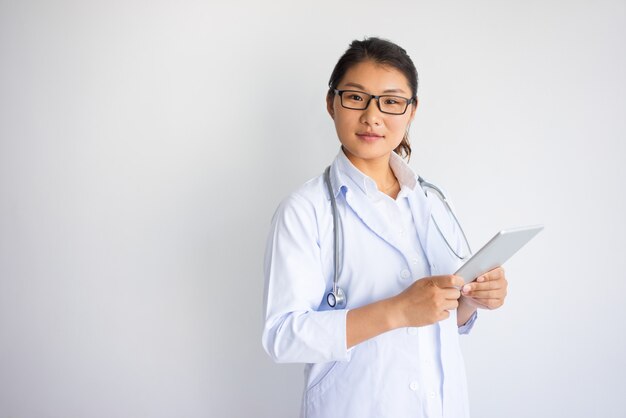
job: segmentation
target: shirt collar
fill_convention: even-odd
[[[377,188],[375,181],[356,168],[347,157],[341,148],[335,160],[336,167],[340,175],[334,189],[336,194],[342,186],[349,188],[356,186],[366,195],[371,198],[379,197],[381,192]],[[394,173],[400,184],[401,190],[399,197],[406,195],[406,193],[414,191],[417,184],[416,175],[404,160],[393,151],[390,156],[390,166]]]
[[[394,152],[392,152],[390,156],[390,166],[399,182],[402,189],[408,188],[413,193],[417,184],[417,176],[408,164],[399,155]]]

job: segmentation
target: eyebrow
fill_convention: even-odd
[[[362,90],[366,90],[365,87],[357,83],[350,82],[345,84],[345,86],[350,87],[354,87]],[[384,93],[407,93],[402,89],[387,89],[382,92]]]

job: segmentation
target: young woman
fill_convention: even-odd
[[[469,417],[465,372],[458,341],[459,335],[468,333],[475,322],[477,308],[495,309],[503,304],[508,283],[501,267],[465,285],[463,278],[452,275],[467,252],[461,230],[448,207],[429,189],[402,159],[411,155],[407,131],[417,108],[417,70],[404,49],[388,41],[373,38],[352,42],[331,75],[326,108],[335,125],[341,148],[327,173],[309,181],[283,201],[274,215],[265,260],[266,289],[263,346],[276,362],[306,362],[301,417],[393,417]]]

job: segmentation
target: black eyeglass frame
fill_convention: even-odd
[[[354,90],[345,90],[333,89],[334,93],[340,97],[340,102],[341,106],[347,109],[354,110],[363,110],[367,109],[372,99],[375,99],[378,110],[382,113],[393,115],[401,115],[405,114],[410,104],[416,101],[416,97],[406,98],[401,96],[393,95],[373,95],[362,91]],[[399,98],[407,101],[404,111],[401,113],[395,113],[383,111],[381,108],[379,99],[384,97],[388,97]],[[370,99],[366,101],[364,108],[359,108],[349,107],[345,105],[344,106],[342,94],[346,92],[351,92],[363,94],[370,96]]]

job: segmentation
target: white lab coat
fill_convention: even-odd
[[[331,166],[330,176],[340,215],[343,239],[340,243],[340,260],[341,272],[339,284],[347,293],[347,307],[342,310],[331,310],[324,301],[333,284],[333,226],[330,200],[322,175],[312,179],[282,202],[275,214],[269,236],[265,262],[265,325],[263,335],[263,347],[276,362],[306,362],[304,391],[301,416],[310,418],[425,417],[429,414],[424,408],[421,396],[411,377],[419,363],[415,355],[415,342],[410,329],[402,328],[379,335],[348,350],[346,346],[346,314],[349,309],[397,295],[420,276],[407,278],[407,270],[412,273],[412,264],[376,214],[367,197],[337,169],[337,158]],[[433,223],[433,216],[450,242],[459,250],[461,241],[460,233],[445,207],[432,192],[427,198],[418,184],[408,196],[417,234],[429,264],[431,275],[452,274],[462,263],[449,249]],[[443,385],[443,418],[461,418],[469,416],[465,371],[458,340],[459,334],[468,332],[475,319],[475,314],[465,327],[457,328],[456,311],[451,311],[450,317],[438,324]]]

